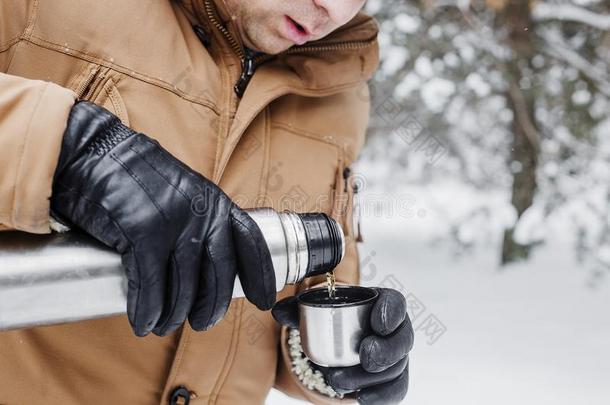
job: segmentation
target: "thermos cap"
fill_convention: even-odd
[[[345,246],[343,231],[338,223],[327,215],[323,213],[307,213],[303,214],[297,214],[301,220],[305,229],[309,258],[304,277],[309,277],[325,273],[334,269],[339,263],[343,257]]]

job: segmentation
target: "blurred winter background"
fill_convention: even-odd
[[[373,95],[372,120],[366,147],[357,167],[355,179],[363,240],[360,246],[362,283],[401,289],[407,296],[416,334],[416,345],[411,357],[410,391],[406,403],[415,405],[464,404],[573,404],[602,405],[610,402],[610,125],[610,2],[606,0],[413,0],[407,1],[369,0],[367,10],[378,18],[381,26],[382,66],[371,86]],[[268,404],[297,404],[276,392],[272,392]]]

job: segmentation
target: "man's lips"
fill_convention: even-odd
[[[288,39],[294,43],[298,45],[302,45],[310,40],[311,35],[306,27],[300,24],[289,16],[284,16],[284,26],[282,30],[282,34]]]

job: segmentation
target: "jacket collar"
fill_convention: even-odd
[[[359,13],[354,19],[322,39],[304,45],[300,47],[294,47],[272,59],[280,61],[299,77],[303,87],[309,90],[324,89],[330,87],[343,88],[350,83],[361,83],[370,79],[377,68],[379,62],[377,38],[378,30],[377,24],[373,18],[363,13]],[[241,41],[237,31],[231,23],[232,19],[224,0],[178,0],[186,10],[191,23],[207,26],[211,29],[215,29],[210,23],[206,6],[212,7],[217,19],[222,22],[241,47]]]

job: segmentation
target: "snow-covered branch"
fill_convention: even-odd
[[[577,52],[571,49],[559,35],[551,35],[551,31],[542,31],[541,35],[546,41],[548,47],[544,50],[549,54],[565,62],[579,71],[594,82],[598,87],[599,91],[610,98],[610,81],[607,72],[594,65],[589,61],[583,57]]]
[[[532,13],[535,20],[557,20],[578,22],[603,30],[610,30],[610,15],[600,14],[578,6],[567,4],[555,4],[539,3],[533,8]]]

